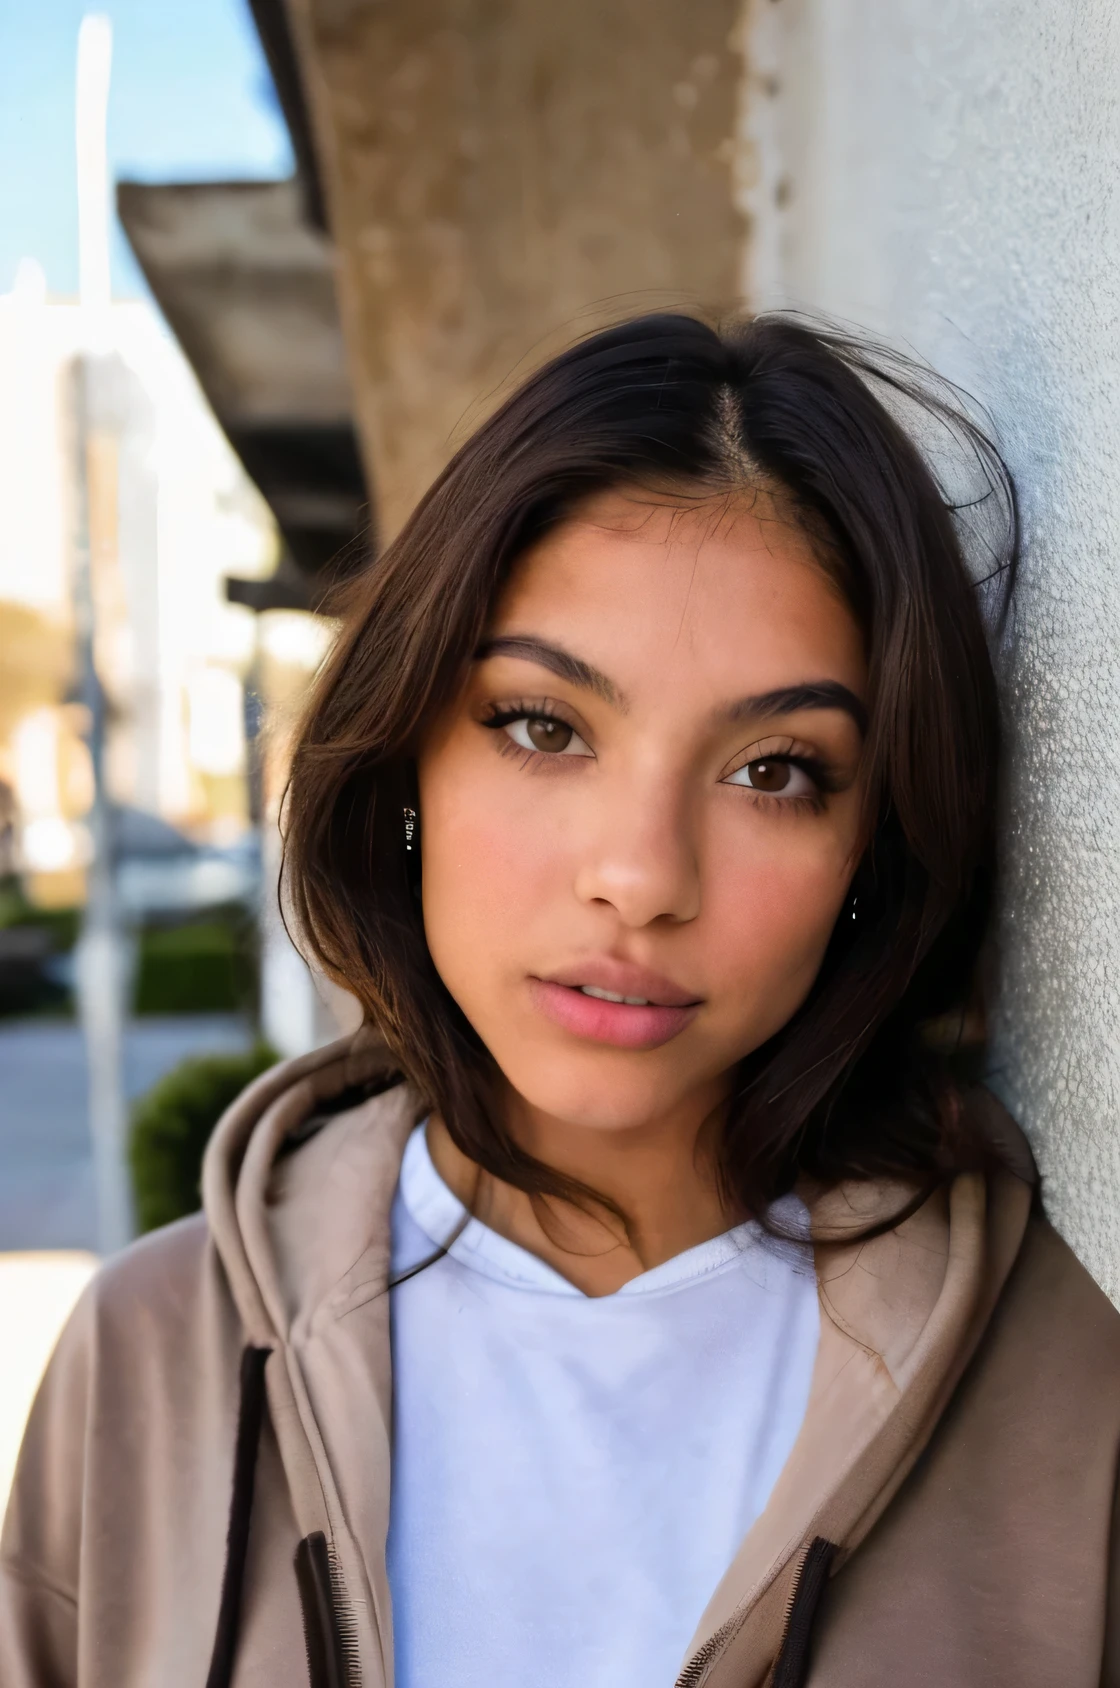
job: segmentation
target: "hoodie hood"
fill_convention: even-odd
[[[364,1032],[264,1074],[223,1117],[207,1152],[203,1184],[206,1214],[250,1347],[261,1356],[268,1405],[300,1534],[321,1552],[329,1588],[300,1573],[311,1656],[316,1592],[331,1608],[320,1621],[322,1647],[336,1660],[323,1681],[391,1688],[392,1628],[385,1558],[389,1518],[392,1385],[388,1310],[389,1218],[405,1141],[425,1110],[420,1097],[393,1077],[391,1060],[378,1040]],[[912,1191],[888,1183],[848,1184],[809,1201],[821,1306],[821,1337],[805,1421],[768,1506],[749,1533],[701,1618],[679,1678],[680,1688],[777,1688],[799,1682],[815,1605],[828,1576],[841,1568],[883,1513],[928,1441],[982,1335],[1019,1249],[1031,1208],[1035,1168],[1018,1129],[988,1092],[977,1091],[969,1102],[1008,1169],[960,1176],[897,1227],[863,1242],[855,1236],[905,1208]]]
[[[268,1408],[303,1545],[324,1546],[330,1587],[313,1589],[299,1576],[310,1655],[314,1661],[313,1628],[326,1661],[322,1681],[366,1688],[392,1683],[392,1633],[385,1555],[388,1528],[391,1389],[388,1298],[389,1216],[405,1141],[423,1111],[406,1084],[391,1086],[392,1064],[379,1040],[362,1033],[264,1073],[225,1114],[208,1147],[202,1177],[207,1220],[251,1348],[263,1355]]]

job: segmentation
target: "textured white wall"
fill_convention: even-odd
[[[775,188],[754,206],[763,219],[751,276],[755,297],[822,308],[906,341],[990,406],[1023,493],[1030,542],[1007,660],[1005,693],[1012,743],[1007,803],[1003,981],[997,1040],[1000,1087],[1028,1128],[1043,1170],[1051,1213],[1094,1275],[1120,1301],[1120,305],[1120,5],[1102,0],[753,0],[748,37],[769,89],[752,121],[753,143]]]

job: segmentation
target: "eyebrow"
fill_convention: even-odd
[[[836,681],[824,680],[802,683],[753,696],[746,696],[734,702],[726,712],[731,720],[741,720],[789,714],[807,710],[839,710],[849,715],[862,735],[866,736],[869,722],[867,707],[849,688]]]
[[[839,710],[849,715],[864,737],[868,729],[868,710],[856,694],[838,681],[823,680],[801,683],[760,694],[742,697],[720,712],[733,721],[764,718],[808,710]],[[605,673],[561,647],[531,635],[515,634],[495,637],[485,641],[474,653],[477,662],[502,654],[535,663],[574,685],[590,691],[623,712],[628,706],[625,696]]]
[[[625,710],[627,706],[624,695],[602,671],[560,647],[530,635],[509,635],[495,637],[484,642],[475,653],[475,661],[482,661],[497,655],[505,655],[534,663],[549,670],[575,686],[588,690],[618,709]]]

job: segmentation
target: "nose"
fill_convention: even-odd
[[[581,902],[609,905],[627,928],[639,929],[661,919],[680,924],[696,918],[700,909],[700,861],[688,793],[671,789],[667,780],[648,777],[604,795],[595,818],[593,833],[576,871],[575,892]]]

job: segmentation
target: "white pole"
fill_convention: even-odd
[[[84,921],[76,956],[78,1007],[86,1045],[89,1122],[94,1165],[99,1251],[105,1256],[124,1246],[132,1235],[132,1208],[126,1160],[128,1115],[123,1080],[124,1030],[129,979],[128,952],[117,893],[113,809],[106,779],[106,697],[96,668],[95,605],[90,532],[90,399],[99,356],[109,351],[110,268],[109,259],[110,206],[106,132],[112,37],[108,17],[87,14],[79,29],[76,96],[76,117],[80,295],[83,353],[76,361],[73,388],[76,451],[75,550],[74,600],[81,688],[88,715],[94,795],[90,818],[92,846]]]
[[[110,295],[110,191],[106,137],[112,50],[112,25],[107,15],[91,13],[82,18],[78,36],[75,112],[79,251],[79,286],[85,349],[95,353],[107,350]]]

